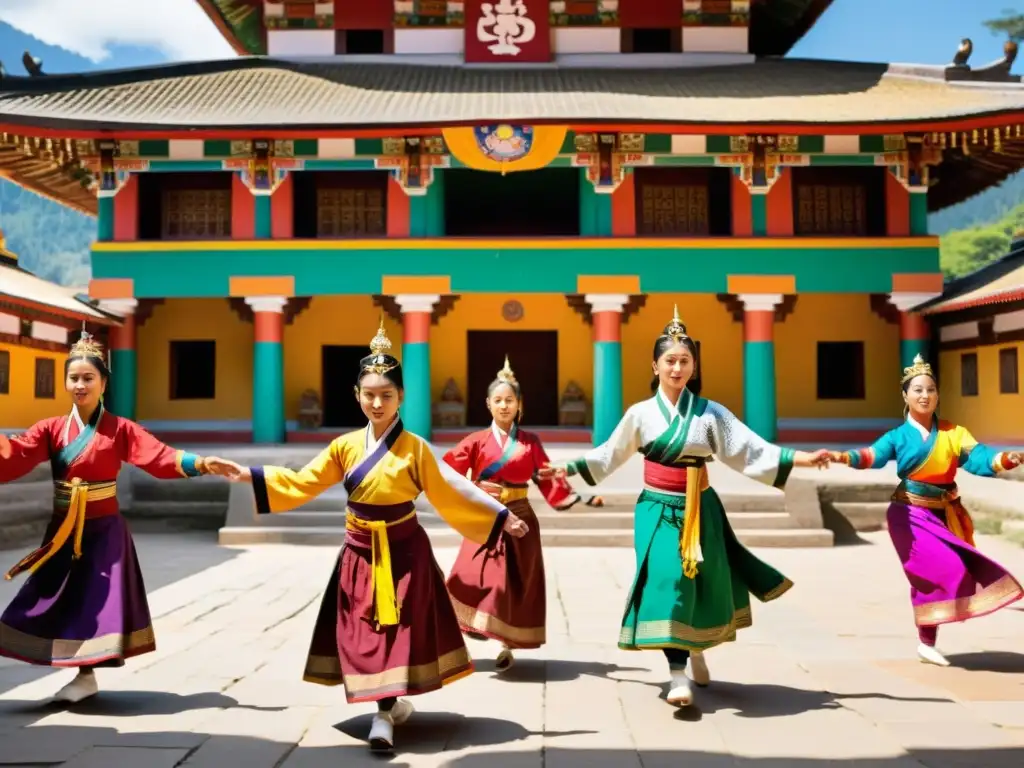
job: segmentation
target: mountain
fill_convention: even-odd
[[[1024,201],[1024,171],[1006,179],[1001,185],[990,188],[984,192],[957,205],[933,214],[929,218],[929,230],[932,234],[943,235],[953,230],[963,230],[999,220]]]
[[[1024,193],[1017,197],[1018,204],[993,222],[948,232],[940,237],[941,261],[943,271],[947,277],[959,277],[970,273],[994,260],[1006,255],[1014,235],[1024,230]]]

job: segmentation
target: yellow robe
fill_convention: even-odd
[[[463,537],[482,545],[487,543],[499,522],[503,522],[507,512],[506,508],[467,479],[436,459],[428,443],[410,432],[403,430],[389,452],[382,457],[350,495],[350,501],[383,506],[411,502],[423,492],[442,518]],[[273,466],[262,467],[262,481],[254,476],[258,510],[273,513],[286,512],[307,503],[331,487],[343,481],[347,472],[356,467],[375,446],[367,444],[373,433],[366,428],[339,437],[299,471]]]

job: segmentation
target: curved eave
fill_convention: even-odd
[[[0,153],[0,177],[45,198],[87,215],[93,216],[97,215],[97,203],[95,195],[76,182],[66,178],[60,170],[53,168],[51,163],[28,156],[24,156],[12,161],[4,157],[4,153]]]
[[[240,55],[261,55],[266,53],[265,27],[262,31],[264,36],[261,49],[251,50],[242,42],[235,28],[221,13],[214,0],[197,0],[200,7],[211,20],[225,39],[236,53]]]

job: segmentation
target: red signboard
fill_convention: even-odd
[[[465,62],[470,63],[498,63],[547,62],[551,60],[551,32],[549,22],[549,0],[466,0],[464,7],[465,21]]]

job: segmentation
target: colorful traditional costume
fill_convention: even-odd
[[[473,668],[427,534],[417,519],[412,501],[423,491],[440,515],[463,536],[483,547],[493,548],[498,540],[508,512],[500,503],[437,460],[426,441],[404,430],[397,418],[377,442],[370,427],[340,437],[299,472],[272,466],[251,468],[258,513],[283,512],[306,503],[335,484],[342,482],[349,496],[346,539],[329,582],[315,626],[303,679],[323,685],[344,684],[348,702],[373,701],[430,692],[471,673]]]
[[[493,552],[482,552],[474,541],[464,541],[448,581],[448,589],[463,632],[501,641],[506,648],[539,648],[546,640],[546,589],[540,531],[536,516],[527,498],[528,482],[533,479],[548,503],[556,510],[566,510],[581,499],[564,478],[538,477],[537,472],[550,462],[538,437],[521,429],[514,423],[507,435],[493,422],[491,428],[471,434],[445,455],[444,461],[462,476],[470,472],[474,482],[488,484],[512,513],[527,523],[530,531],[521,539],[504,538]],[[506,358],[506,368],[498,374],[499,380],[507,382],[513,375]]]
[[[955,479],[958,467],[976,476],[992,477],[1017,465],[1010,457],[978,442],[966,428],[934,418],[929,431],[909,416],[905,423],[882,436],[872,447],[841,453],[843,462],[856,469],[879,469],[895,459],[900,483],[893,494],[887,514],[888,530],[908,579],[915,620],[923,645],[934,646],[939,624],[963,621],[995,611],[1024,597],[1020,583],[1001,566],[975,549],[972,519],[960,501]],[[931,368],[918,356],[906,371],[905,382],[920,374],[932,377]]]
[[[83,423],[75,406],[69,416],[43,420],[11,440],[12,456],[0,460],[0,482],[14,481],[47,459],[51,463],[54,483],[54,514],[41,547],[16,564],[5,577],[10,579],[27,570],[31,575],[0,618],[0,655],[32,663],[60,667],[103,667],[123,665],[125,659],[155,650],[155,639],[142,576],[127,523],[119,513],[115,480],[123,462],[131,463],[158,479],[190,478],[204,473],[203,458],[164,445],[135,422],[110,414],[99,405],[87,425]]]
[[[660,388],[654,397],[630,407],[607,442],[567,465],[568,475],[579,474],[590,486],[600,483],[638,451],[644,455],[644,488],[636,506],[634,530],[637,574],[627,600],[618,646],[627,650],[659,649],[704,650],[735,639],[737,630],[752,625],[749,592],[765,603],[784,594],[793,583],[749,552],[736,538],[716,492],[709,486],[705,463],[714,455],[730,467],[768,485],[782,489],[792,468],[793,451],[765,442],[723,406],[683,390],[675,407]]]

